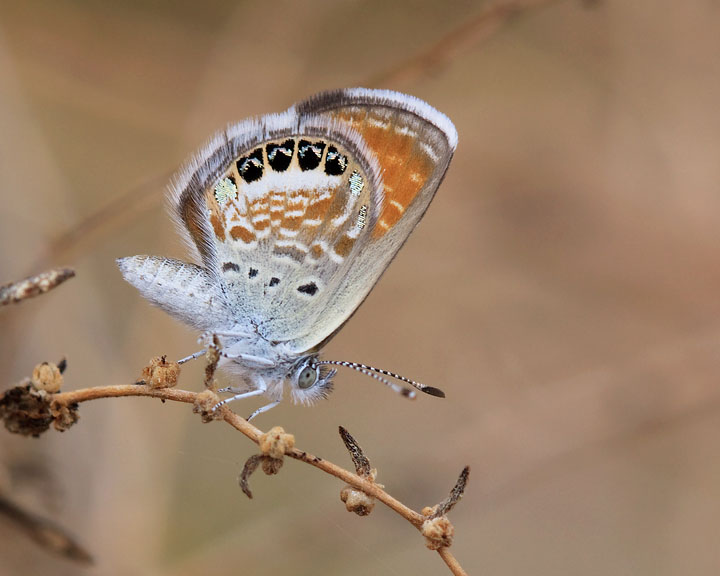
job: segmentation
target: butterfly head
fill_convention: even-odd
[[[294,364],[288,376],[288,380],[290,384],[290,391],[294,402],[300,404],[309,405],[314,403],[320,399],[326,398],[332,390],[333,386],[332,379],[336,372],[336,370],[317,363],[317,356],[311,355],[302,358]]]

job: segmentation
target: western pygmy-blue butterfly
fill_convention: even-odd
[[[117,260],[122,274],[149,301],[190,326],[219,337],[222,347],[221,365],[237,374],[238,384],[224,390],[236,393],[222,402],[264,394],[272,402],[256,411],[252,417],[280,403],[286,384],[294,402],[308,404],[330,393],[336,365],[351,368],[377,379],[409,398],[416,393],[387,379],[397,379],[433,396],[445,396],[441,391],[390,372],[357,363],[319,360],[319,352],[359,307],[424,214],[446,172],[457,143],[456,129],[447,117],[417,98],[386,90],[348,89],[321,93],[280,113],[247,120],[218,133],[182,167],[171,183],[172,213],[200,265],[154,256],[134,256]]]

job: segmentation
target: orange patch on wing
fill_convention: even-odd
[[[387,227],[376,225],[372,233],[374,238],[381,237],[400,220],[405,210],[410,205],[432,174],[434,164],[432,160],[421,147],[417,146],[417,139],[410,135],[398,133],[392,125],[386,127],[374,125],[367,121],[367,112],[356,109],[343,110],[340,114],[340,118],[348,122],[360,133],[376,156],[382,170],[385,187],[385,202],[379,218]],[[397,202],[402,208],[392,204],[391,200]]]
[[[235,240],[240,240],[246,243],[250,243],[256,239],[256,235],[250,230],[242,226],[234,226],[230,231],[230,236]]]
[[[294,231],[295,230],[299,230],[304,218],[301,216],[295,216],[289,217],[285,216],[287,217],[283,217],[281,225],[285,229]]]
[[[334,252],[340,256],[345,257],[350,253],[355,242],[355,239],[350,237],[345,234],[340,239],[334,246]]]
[[[191,208],[191,204],[188,202],[182,205],[182,217],[188,230],[196,245],[201,246],[203,245],[204,232],[200,223],[200,220]]]
[[[329,197],[310,203],[306,211],[305,217],[308,219],[320,219],[320,220],[324,219],[330,207],[333,199]]]
[[[264,198],[260,198],[255,200],[251,202],[249,206],[251,211],[252,211],[253,215],[265,214],[269,214],[269,206],[267,202],[266,202]]]
[[[323,247],[318,244],[313,244],[310,249],[310,253],[313,258],[318,259],[322,257],[324,253]]]
[[[225,241],[225,232],[224,227],[218,215],[214,211],[210,217],[210,222],[213,228],[216,237],[221,241]]]

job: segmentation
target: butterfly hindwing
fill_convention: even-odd
[[[176,213],[211,276],[215,277],[225,295],[235,324],[253,329],[267,341],[284,342],[299,353],[319,347],[347,320],[369,292],[424,213],[444,174],[455,147],[456,135],[450,120],[423,102],[394,92],[357,89],[322,94],[277,115],[270,115],[229,127],[188,163],[173,185]]]

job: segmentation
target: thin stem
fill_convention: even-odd
[[[464,569],[462,567],[452,553],[448,547],[444,547],[437,550],[438,553],[442,559],[446,564],[451,571],[455,576],[468,576]]]
[[[462,54],[469,51],[482,42],[490,38],[496,31],[513,17],[523,12],[551,4],[558,0],[498,0],[485,5],[475,17],[465,21],[435,42],[410,58],[370,79],[365,84],[372,87],[412,85],[422,78],[442,69]]]
[[[426,517],[406,506],[376,484],[329,461],[301,450],[295,448],[285,454],[290,457],[315,467],[337,478],[383,503],[411,523],[416,529],[420,529]],[[102,386],[55,394],[53,398],[55,402],[65,405],[70,405],[96,399],[131,396],[143,396],[194,404],[198,397],[198,393],[174,388],[152,388],[143,384],[131,384],[133,385]],[[233,412],[224,405],[220,410],[224,421],[257,444],[263,432]],[[454,557],[447,548],[440,548],[437,552],[455,576],[467,575]]]

